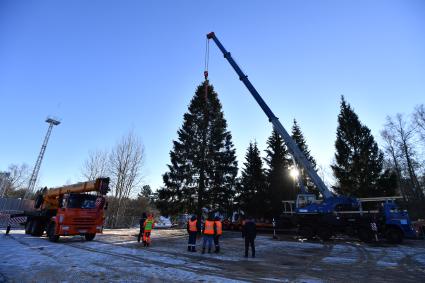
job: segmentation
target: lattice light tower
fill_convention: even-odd
[[[33,192],[37,179],[40,168],[44,155],[47,145],[53,126],[59,125],[61,123],[59,120],[49,117],[48,117],[45,122],[47,122],[49,125],[44,141],[42,145],[40,153],[38,157],[31,176],[26,194],[25,193],[25,198],[26,198]]]

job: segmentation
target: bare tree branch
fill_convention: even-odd
[[[119,219],[120,213],[126,209],[126,201],[131,195],[135,188],[139,187],[142,181],[141,172],[144,159],[144,149],[140,140],[133,132],[130,132],[120,140],[113,149],[109,157],[110,170],[109,170],[111,178],[114,196],[117,198],[118,202],[114,220],[116,224]]]
[[[27,164],[23,164],[19,165],[15,164],[10,164],[7,171],[9,174],[7,180],[3,180],[3,189],[0,193],[1,196],[15,196],[15,191],[23,190],[27,187],[29,180],[30,174],[30,170]]]
[[[82,170],[82,175],[85,179],[89,180],[93,180],[100,177],[107,177],[109,169],[108,151],[104,151],[98,150],[99,151],[90,152],[88,158],[83,165]]]
[[[414,138],[416,129],[415,125],[407,124],[402,114],[397,114],[394,118],[391,117],[387,117],[387,121],[383,135],[384,140],[387,142],[387,152],[390,152],[396,166],[407,175],[412,189],[414,198],[420,200],[424,200],[424,195],[417,176],[418,169],[420,169],[419,163],[414,159],[417,155]]]
[[[425,108],[423,104],[416,106],[413,116],[413,120],[417,127],[417,130],[423,142],[425,143]]]

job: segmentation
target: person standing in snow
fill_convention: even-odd
[[[245,238],[245,257],[248,257],[249,246],[251,246],[252,256],[254,259],[255,257],[255,243],[254,243],[256,236],[256,224],[253,218],[249,217],[245,220],[243,227],[242,228],[242,237]]]
[[[202,230],[203,234],[203,241],[202,252],[204,255],[206,247],[206,243],[208,242],[208,253],[211,253],[212,244],[214,235],[216,234],[216,227],[215,225],[213,216],[210,214],[205,222],[205,223]]]
[[[149,246],[151,242],[151,231],[154,227],[154,221],[153,214],[149,214],[148,218],[145,220],[144,225],[143,242],[144,246],[149,247]]]
[[[139,222],[140,226],[140,230],[138,236],[138,240],[136,241],[140,242],[140,240],[144,232],[144,222],[146,221],[147,217],[147,216],[146,212],[143,212],[142,217],[141,217]]]
[[[214,236],[215,252],[216,253],[218,253],[220,250],[219,239],[222,234],[222,224],[221,220],[219,216],[216,216],[214,220],[215,225],[216,229],[215,230],[216,232]]]
[[[195,215],[192,215],[187,224],[187,231],[189,235],[188,246],[188,251],[192,252],[196,252],[196,240],[197,234],[200,229],[198,229],[199,225],[199,223]]]

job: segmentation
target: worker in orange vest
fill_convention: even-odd
[[[214,236],[215,252],[216,253],[218,253],[220,250],[219,239],[222,234],[222,224],[221,220],[219,216],[216,216],[214,221],[216,229],[216,232]]]
[[[188,251],[191,252],[196,252],[196,240],[198,229],[198,221],[196,217],[196,215],[192,215],[187,224],[187,230],[189,235],[188,246]]]
[[[144,246],[148,247],[150,245],[151,241],[151,231],[154,227],[154,221],[153,214],[149,214],[147,219],[146,219],[144,223],[143,242]]]
[[[205,252],[206,244],[208,241],[208,253],[211,253],[212,244],[213,238],[216,233],[216,227],[214,221],[214,219],[212,215],[209,215],[207,219],[204,224],[202,232],[203,232],[203,242],[202,251],[203,255]]]

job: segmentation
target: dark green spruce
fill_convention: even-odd
[[[245,162],[241,174],[239,190],[239,205],[242,210],[249,215],[255,216],[256,217],[263,216],[270,204],[266,202],[266,188],[267,188],[265,172],[263,168],[263,163],[257,144],[251,142],[247,150],[245,157]]]
[[[268,166],[266,173],[268,186],[266,197],[266,203],[270,204],[266,216],[271,217],[277,217],[281,214],[283,207],[282,200],[294,200],[296,193],[296,189],[294,181],[291,178],[289,172],[289,168],[292,164],[290,157],[283,140],[277,132],[273,129],[272,133],[267,142],[266,156],[265,161]]]
[[[394,177],[386,172],[383,173],[383,154],[379,149],[369,128],[362,124],[357,115],[348,103],[341,97],[340,113],[338,117],[337,138],[335,144],[336,151],[335,156],[335,163],[331,166],[337,183],[334,188],[336,192],[343,195],[359,197],[372,197],[383,196],[391,194],[394,189]]]
[[[311,154],[303,134],[298,123],[297,123],[296,119],[294,119],[292,129],[292,137],[295,142],[298,146],[300,150],[304,153],[305,157],[309,160],[313,168],[313,169],[317,171],[317,165],[315,160]],[[307,188],[309,193],[313,193],[317,194],[319,193],[309,178],[307,172],[306,172],[300,168],[297,168],[301,170],[300,175],[301,173],[300,179]]]
[[[164,185],[158,192],[157,206],[164,213],[175,213],[179,212],[200,213],[203,207],[229,213],[232,208],[235,192],[235,181],[237,173],[237,165],[234,147],[231,134],[227,129],[227,123],[224,117],[221,104],[212,85],[208,85],[206,96],[206,82],[198,86],[196,92],[189,105],[188,112],[184,114],[182,127],[178,131],[178,139],[173,142],[173,148],[170,153],[170,163],[167,171],[163,176]]]

